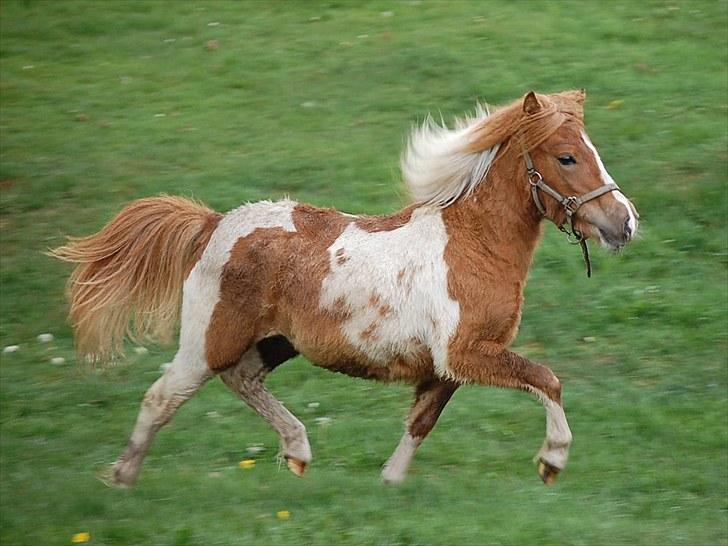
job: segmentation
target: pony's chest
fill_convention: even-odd
[[[448,340],[457,327],[461,308],[448,294],[448,269],[444,257],[447,235],[439,215],[432,213],[426,217],[415,215],[407,224],[391,231],[368,232],[351,223],[328,249],[329,259],[329,272],[322,281],[319,306],[324,311],[337,311],[343,318],[339,328],[347,340],[370,359],[385,364],[394,358],[405,357],[417,347],[425,346],[429,349],[436,367],[444,366],[443,358]]]

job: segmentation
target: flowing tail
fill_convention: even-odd
[[[68,243],[49,252],[52,256],[77,265],[68,281],[67,294],[70,301],[69,318],[75,330],[76,348],[79,355],[95,362],[122,355],[125,334],[135,340],[150,339],[164,343],[170,341],[179,321],[183,282],[201,256],[222,215],[197,202],[175,196],[161,196],[137,200],[128,205],[98,233],[84,238],[69,238]]]

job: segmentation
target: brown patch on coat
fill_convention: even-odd
[[[414,266],[407,267],[399,270],[397,275],[396,280],[397,285],[403,289],[406,294],[410,293],[412,289],[412,285],[415,277],[418,272],[422,269],[422,265],[416,265]]]
[[[344,248],[339,248],[335,253],[336,260],[338,265],[340,266],[346,263],[350,259],[345,255],[345,251]]]
[[[378,322],[371,322],[360,334],[360,338],[365,341],[370,341],[377,338],[375,334],[379,326]]]
[[[417,207],[415,205],[411,205],[391,215],[385,216],[361,216],[357,217],[355,225],[359,228],[370,233],[386,231],[392,231],[402,227],[409,222],[412,214]]]
[[[449,400],[460,384],[453,381],[444,381],[436,379],[421,382],[417,387],[415,401],[407,418],[409,434],[414,438],[424,438],[431,431]]]
[[[348,305],[346,299],[342,296],[338,296],[334,301],[332,306],[335,313],[339,316],[343,318],[348,318],[350,314],[348,310]]]
[[[208,366],[212,371],[221,371],[236,364],[254,341],[263,337],[263,332],[274,330],[271,325],[274,321],[276,303],[279,297],[280,276],[286,263],[279,258],[285,251],[291,233],[279,227],[258,229],[237,240],[230,253],[230,258],[223,268],[220,279],[220,300],[213,311],[210,323],[206,331],[205,354]]]

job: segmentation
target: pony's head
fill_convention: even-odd
[[[516,184],[530,184],[532,188],[527,206],[532,207],[564,229],[568,228],[581,240],[592,236],[609,248],[620,249],[635,235],[638,224],[638,215],[633,205],[620,191],[604,167],[584,128],[583,119],[584,91],[569,91],[548,95],[529,93],[521,99],[492,113],[479,106],[475,116],[460,121],[453,130],[436,123],[430,118],[412,131],[401,162],[404,179],[413,200],[443,208],[470,196],[481,183],[488,184],[488,172],[503,156],[518,163],[518,172],[524,174],[512,182]]]
[[[584,129],[582,108],[585,97],[585,91],[574,91],[551,95],[538,95],[532,92],[522,99],[522,118],[510,144],[520,146],[526,167],[533,201],[542,214],[560,226],[569,226],[579,237],[596,239],[604,246],[614,250],[620,249],[634,237],[638,227],[638,214],[633,204],[625,197],[605,168],[596,149]]]

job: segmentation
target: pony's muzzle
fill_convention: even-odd
[[[637,230],[637,220],[632,207],[625,205],[615,199],[616,202],[607,207],[602,207],[597,204],[585,204],[581,209],[584,226],[584,233],[597,239],[603,246],[613,250],[619,250],[633,239]]]

